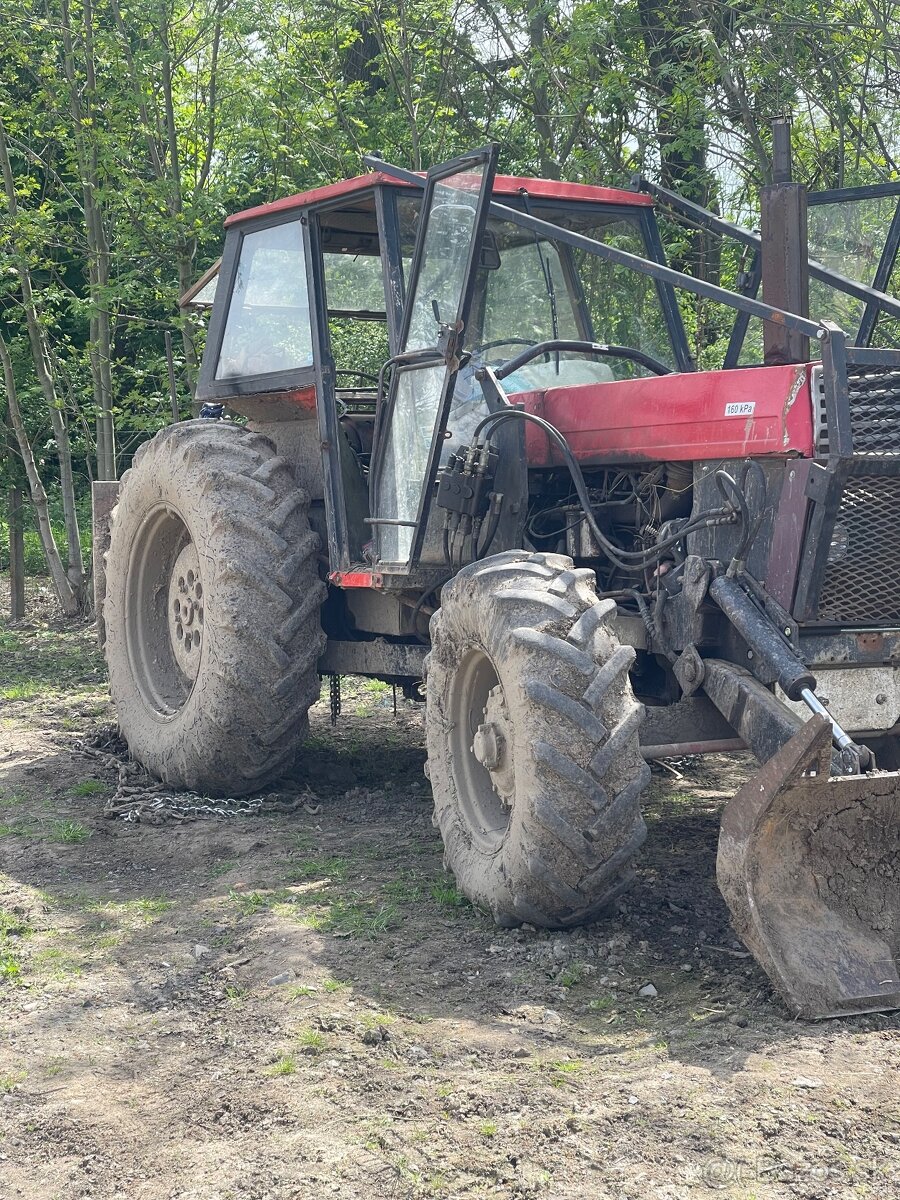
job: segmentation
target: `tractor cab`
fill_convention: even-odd
[[[410,185],[379,171],[238,214],[227,221],[226,243],[218,274],[198,399],[221,403],[280,441],[306,444],[305,459],[321,456],[317,469],[334,583],[373,572],[400,585],[420,566],[424,585],[445,572],[440,531],[429,527],[428,510],[435,470],[461,446],[488,411],[478,374],[485,366],[499,368],[525,354],[526,361],[505,379],[510,394],[636,378],[662,371],[693,369],[673,288],[517,223],[530,217],[634,254],[664,261],[651,198],[631,191],[494,175],[491,154],[483,152],[447,165]],[[551,342],[570,346],[528,358],[529,348]],[[492,196],[509,209],[509,217],[487,212]],[[590,353],[597,343],[622,348],[622,354]],[[204,279],[202,295],[208,302],[214,281]]]

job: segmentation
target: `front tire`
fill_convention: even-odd
[[[633,697],[629,676],[635,650],[620,645],[609,624],[616,604],[597,600],[593,571],[574,569],[570,558],[512,550],[464,568],[443,590],[441,606],[431,621],[432,651],[427,661],[426,739],[436,818],[445,844],[445,861],[465,895],[490,911],[499,923],[559,928],[591,921],[633,880],[631,862],[646,834],[639,801],[651,774],[640,753],[638,734],[644,708]]]
[[[324,644],[318,612],[326,591],[317,571],[318,536],[308,527],[308,495],[296,486],[291,466],[265,437],[226,423],[199,420],[170,425],[137,451],[132,469],[125,473],[112,519],[104,613],[110,686],[121,731],[132,753],[149,771],[171,785],[211,794],[241,794],[256,790],[289,770],[306,727],[307,710],[320,693],[316,664]]]

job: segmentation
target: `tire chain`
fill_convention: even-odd
[[[141,765],[130,758],[127,747],[114,726],[66,743],[67,748],[93,759],[117,775],[117,789],[104,806],[103,817],[134,823],[160,824],[222,817],[227,818],[260,815],[265,812],[292,812],[300,808],[312,814],[319,812],[319,806],[310,803],[313,794],[306,792],[287,802],[277,792],[261,796],[236,798],[232,797],[211,798],[192,791],[175,792],[162,783],[154,781]]]

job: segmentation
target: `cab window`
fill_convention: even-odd
[[[243,235],[238,264],[215,374],[217,380],[286,372],[311,366],[313,362],[311,326],[302,230],[298,219]]]

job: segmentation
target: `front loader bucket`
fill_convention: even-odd
[[[717,867],[718,881],[738,932],[791,1009],[802,1018],[821,1018],[900,1008],[900,773],[830,777],[832,724],[823,716],[813,716],[738,792],[725,809],[720,834]]]

